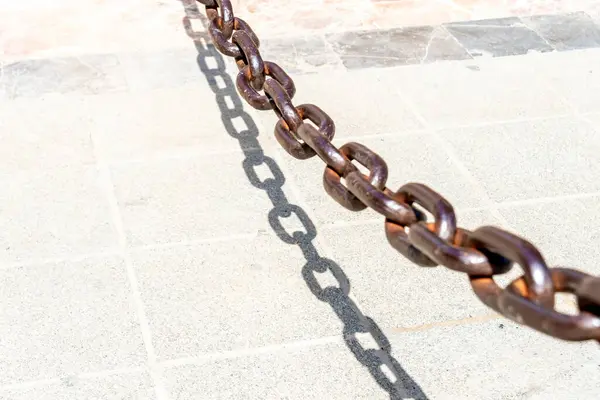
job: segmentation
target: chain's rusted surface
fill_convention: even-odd
[[[298,159],[309,159],[317,154],[308,144],[300,142],[297,136],[297,132],[291,129],[289,125],[281,118],[277,123],[275,129],[275,136],[280,145],[291,155]],[[335,132],[335,124],[331,118],[317,106],[310,104],[305,104],[295,107],[302,120],[307,119],[314,123],[318,128],[320,132],[330,140],[333,139]]]
[[[349,143],[338,148],[331,143],[336,129],[333,120],[317,106],[306,104],[297,107],[292,104],[296,86],[285,71],[276,64],[262,59],[259,49],[259,40],[246,22],[234,16],[230,0],[198,0],[205,8],[209,22],[208,31],[216,49],[226,56],[234,57],[239,69],[236,85],[239,93],[252,107],[261,110],[273,109],[279,118],[274,133],[277,140],[288,153],[297,159],[307,159],[317,155],[327,164],[323,180],[327,192],[339,203],[350,210],[359,211],[368,207],[384,216],[386,236],[393,247],[410,260],[418,265],[429,267],[439,265],[467,274],[474,291],[482,302],[507,318],[559,339],[574,341],[591,340],[600,341],[600,279],[572,269],[562,268],[550,269],[537,249],[530,242],[496,227],[482,227],[472,232],[458,227],[453,207],[446,199],[427,186],[417,183],[408,183],[394,193],[386,187],[387,165],[379,155],[361,144]],[[561,314],[554,309],[555,293],[569,292],[576,296],[579,312],[575,315]],[[505,273],[511,269],[513,262],[523,267],[524,275],[503,289],[494,280],[494,276]],[[272,216],[273,223],[279,225],[279,217],[295,212],[302,220],[302,211],[289,209]],[[348,283],[344,274],[331,268],[343,291]],[[355,160],[370,171],[367,177],[351,161]],[[316,282],[314,286],[317,297],[325,295]],[[429,212],[433,217],[431,223],[418,206]],[[299,239],[288,235],[284,237],[284,241],[294,242]],[[358,352],[365,353],[359,346],[355,346]],[[303,121],[310,120],[315,126]],[[252,179],[258,179],[253,172]]]

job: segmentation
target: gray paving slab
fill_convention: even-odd
[[[512,205],[500,208],[500,212],[504,218],[524,236],[537,245],[545,256],[548,263],[554,266],[564,266],[584,270],[596,275],[600,274],[600,270],[594,252],[594,248],[600,233],[598,222],[600,218],[598,210],[599,195],[579,196],[566,192],[566,196],[570,194],[573,198],[563,198],[549,199],[542,202],[536,202]],[[560,237],[555,234],[559,231],[563,233]]]
[[[593,343],[575,346],[544,337],[501,320],[494,320],[464,325],[443,326],[409,332],[396,333],[388,331],[384,350],[376,350],[369,335],[358,337],[362,347],[353,347],[358,354],[374,354],[389,353],[384,367],[378,362],[361,364],[344,342],[328,343],[308,348],[285,349],[275,354],[260,354],[219,359],[200,359],[191,365],[175,366],[166,372],[169,390],[173,398],[253,398],[276,399],[286,398],[377,399],[509,399],[536,398],[593,399],[596,391],[583,377],[593,377],[598,375]],[[381,386],[367,374],[378,369],[388,371],[380,380]],[[197,379],[210,374],[217,379]],[[392,387],[392,396],[386,389]]]
[[[118,242],[105,190],[95,167],[58,168],[28,173],[15,174],[12,178],[3,178],[3,189],[0,195],[0,220],[4,228],[0,234],[2,253],[0,257],[0,264],[24,263],[51,258],[61,258],[77,255],[101,253],[116,250]]]
[[[471,57],[447,30],[442,27],[424,26],[426,27],[411,27],[387,30],[363,31],[328,34],[326,38],[340,57],[344,65],[349,69],[357,69],[375,67],[389,67],[410,64],[420,64],[433,61],[470,59]]]
[[[0,136],[5,144],[0,151],[0,156],[3,160],[0,164],[0,176],[4,179],[10,177],[16,173],[22,173],[26,171],[37,171],[55,167],[80,166],[93,165],[95,161],[93,142],[91,137],[92,127],[83,97],[66,98],[62,96],[54,96],[48,95],[37,98],[20,99],[9,102],[4,102],[0,108]],[[69,113],[64,113],[65,109],[69,109]]]
[[[66,399],[81,400],[97,399],[110,400],[121,400],[125,399],[138,400],[155,400],[154,388],[149,376],[143,373],[128,373],[128,374],[93,377],[74,376],[29,386],[10,389],[0,389],[0,399],[7,400],[26,400],[30,399],[49,400],[62,400]]]
[[[552,86],[539,70],[529,66],[527,61],[522,62],[511,58],[476,62],[460,62],[441,64],[432,64],[419,67],[409,67],[393,72],[380,70],[379,73],[386,74],[385,80],[392,83],[396,90],[409,100],[430,125],[438,127],[460,126],[509,120],[559,115],[571,112],[567,102]]]
[[[403,104],[397,93],[396,85],[383,78],[377,73],[367,70],[358,70],[346,72],[341,71],[321,74],[295,75],[293,77],[297,90],[294,99],[294,104],[315,104],[328,114],[334,121],[336,128],[336,136],[346,139],[350,139],[369,135],[422,130],[423,125],[409,108]],[[271,112],[260,112],[257,118],[266,130],[264,135],[271,136],[277,117]],[[386,104],[392,105],[390,107],[382,106]],[[397,73],[397,69],[392,70]]]
[[[45,93],[59,93],[94,94],[108,92],[126,91],[128,87],[124,71],[116,55],[110,54],[84,55],[77,57],[70,57],[55,59],[39,59],[25,60],[3,65],[0,83],[0,98],[37,97]]]
[[[163,88],[141,93],[109,94],[87,98],[88,117],[91,121],[94,144],[101,159],[108,162],[123,162],[137,160],[149,160],[167,157],[186,157],[234,151],[240,147],[230,135],[235,131],[228,132],[223,124],[222,119],[233,121],[234,126],[246,130],[248,135],[256,136],[260,133],[253,120],[246,118],[243,122],[239,115],[243,110],[241,100],[236,98],[236,107],[221,109],[214,94],[210,92],[205,81],[178,87]],[[266,145],[252,142],[242,146],[246,149],[255,148]],[[196,74],[202,75],[198,68]]]
[[[533,68],[538,68],[539,74],[554,89],[562,96],[568,100],[570,106],[574,108],[577,112],[598,112],[598,95],[600,87],[600,49],[584,50],[563,52],[550,55],[546,63],[540,58],[533,58],[525,61],[532,64]],[[540,69],[541,65],[545,68]]]
[[[67,379],[72,375],[120,368],[137,367],[145,364],[147,358],[123,261],[117,257],[105,258],[98,257],[75,262],[65,262],[0,270],[1,290],[3,300],[0,349],[0,381],[2,385],[60,377]]]
[[[445,28],[464,46],[470,55],[474,57],[495,57],[519,55],[526,54],[530,52],[548,52],[554,49],[534,31],[529,28],[517,17],[512,18],[491,19],[485,20],[460,22],[445,24]]]
[[[248,179],[242,163],[246,158],[243,152],[233,152],[186,159],[168,159],[144,162],[138,162],[115,166],[112,171],[118,200],[129,244],[134,246],[159,244],[253,234],[270,229],[268,213],[273,207],[266,194],[252,186]]]
[[[304,280],[301,273],[307,261],[298,247],[279,241],[274,234],[262,234],[253,237],[148,251],[136,251],[133,256],[133,261],[140,283],[140,288],[153,335],[153,340],[159,360],[166,360],[198,356],[202,354],[244,350],[257,347],[272,346],[299,341],[308,341],[339,334],[342,330],[339,321],[326,305],[315,299]]]
[[[274,62],[286,70],[289,74],[325,72],[344,68],[339,55],[335,53],[331,46],[322,35],[310,35],[308,36],[285,38],[271,38],[260,41],[260,52],[264,59]]]
[[[600,46],[600,28],[589,15],[584,12],[576,12],[568,14],[534,16],[523,18],[523,21],[534,30],[540,34],[548,43],[558,50],[568,50],[590,48],[596,48]]]
[[[497,202],[514,201],[600,191],[600,185],[594,177],[600,176],[600,160],[597,155],[600,150],[600,137],[593,127],[581,120],[571,117],[499,124],[439,131],[446,141],[450,144],[461,161],[478,180],[492,199]]]

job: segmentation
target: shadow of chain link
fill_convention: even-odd
[[[254,187],[264,190],[273,204],[273,208],[268,215],[269,222],[276,235],[285,243],[297,245],[301,250],[307,262],[302,269],[302,275],[309,289],[320,300],[328,303],[344,325],[343,337],[346,344],[357,360],[366,367],[379,385],[389,393],[391,399],[428,399],[417,383],[412,379],[391,354],[391,346],[389,340],[374,321],[363,314],[349,296],[350,288],[350,281],[339,265],[330,259],[321,257],[313,242],[317,234],[314,223],[302,208],[289,202],[282,188],[285,183],[285,177],[275,160],[265,154],[257,138],[259,133],[256,125],[251,116],[244,111],[241,99],[237,93],[234,83],[226,70],[224,58],[211,44],[207,34],[189,31],[191,25],[188,19],[204,19],[195,6],[187,4],[184,24],[188,33],[194,40],[198,53],[197,62],[216,98],[224,127],[231,137],[237,139],[244,154],[243,168],[250,182]],[[305,230],[288,233],[281,223],[281,218],[287,218],[296,215]],[[337,282],[337,286],[321,287],[315,274],[331,273]],[[365,348],[357,338],[357,334],[370,334],[377,347],[372,349]],[[265,165],[271,171],[272,177],[261,180],[256,171],[256,167]],[[245,123],[245,129],[239,131],[234,125],[234,120],[239,118]],[[213,69],[207,63],[211,59],[217,64]],[[392,377],[388,377],[383,369],[384,365]]]

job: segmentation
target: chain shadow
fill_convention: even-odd
[[[350,281],[340,266],[335,262],[320,255],[313,242],[318,234],[314,224],[303,208],[289,202],[282,188],[285,183],[285,176],[274,159],[265,154],[258,140],[259,130],[251,116],[244,111],[242,101],[237,92],[233,81],[227,72],[224,58],[210,43],[207,33],[192,31],[190,19],[203,19],[194,2],[184,0],[186,15],[183,22],[189,36],[193,39],[198,53],[197,62],[216,98],[224,128],[232,138],[237,139],[244,154],[243,168],[251,184],[255,187],[265,191],[274,206],[267,216],[272,229],[283,242],[300,247],[306,261],[301,273],[310,291],[321,301],[328,303],[344,325],[343,336],[346,345],[356,358],[369,372],[382,389],[389,393],[391,400],[420,399],[427,400],[427,396],[391,354],[391,344],[386,336],[372,319],[364,315],[350,297]],[[296,216],[301,223],[303,231],[297,230],[291,233],[284,228],[281,220],[292,216]],[[329,272],[337,282],[338,286],[321,287],[316,274],[323,274]],[[256,168],[264,165],[270,170],[272,177],[261,180]],[[375,345],[368,348],[359,339],[360,333],[370,336]]]

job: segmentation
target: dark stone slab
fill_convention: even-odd
[[[443,60],[459,60],[471,58],[464,48],[442,27],[425,26],[427,27],[414,27],[386,30],[351,32],[327,35],[326,39],[340,56],[345,66],[350,69],[377,67],[388,67],[400,65],[428,63]]]
[[[118,59],[115,55],[95,55],[87,56],[54,59],[26,60],[4,65],[0,79],[0,96],[10,99],[20,97],[34,97],[49,93],[60,93],[95,94],[128,90],[128,86]]]
[[[554,50],[543,38],[523,23],[518,17],[510,18],[494,19],[445,24],[446,29],[460,42],[473,57],[486,56],[496,57],[526,54],[531,51],[540,52],[549,52]]]
[[[550,44],[558,50],[570,50],[600,47],[600,26],[588,15],[584,12],[569,13],[571,14],[535,16],[523,18],[524,22],[535,31]]]
[[[261,41],[260,48],[261,54],[265,60],[274,62],[283,68],[289,73],[308,73],[315,72],[324,67],[332,67],[330,68],[343,67],[340,58],[322,36],[304,36],[306,37],[292,38],[268,39]]]

